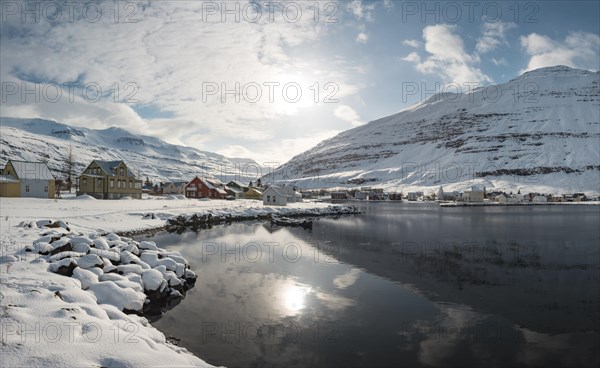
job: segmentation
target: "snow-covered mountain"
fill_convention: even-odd
[[[2,117],[0,121],[0,163],[3,165],[10,159],[46,162],[57,178],[64,178],[65,160],[71,146],[75,163],[75,174],[79,175],[92,160],[124,160],[136,175],[144,179],[148,176],[152,181],[190,180],[196,175],[211,176],[224,181],[235,179],[244,182],[257,179],[253,177],[247,177],[246,172],[255,173],[258,166],[253,160],[241,158],[228,158],[215,153],[201,151],[194,148],[169,144],[155,137],[133,134],[125,130],[115,127],[102,130],[75,127],[49,120],[12,118]]]
[[[600,190],[600,73],[556,66],[528,72],[506,83],[472,90],[468,93],[450,93],[438,94],[398,113],[341,133],[336,136],[293,158],[270,175],[264,177],[263,182],[289,182],[305,188],[347,187],[360,185],[387,188],[391,190],[434,190],[442,184],[445,190],[463,190],[474,184],[497,190],[515,191],[519,189],[549,193],[558,193],[583,191],[597,194]]]

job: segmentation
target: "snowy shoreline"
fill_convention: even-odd
[[[137,242],[116,233],[157,231],[164,227],[166,219],[200,213],[243,220],[270,215],[336,215],[330,204],[312,203],[299,203],[280,208],[264,207],[257,201],[219,201],[175,200],[163,198],[132,201],[99,201],[80,198],[57,200],[19,198],[0,198],[2,217],[0,221],[1,244],[0,267],[0,305],[2,309],[2,344],[0,348],[3,366],[63,367],[100,366],[106,367],[173,366],[210,367],[206,363],[183,348],[173,345],[143,317],[122,311],[139,310],[152,290],[172,293],[182,280],[194,278],[186,270],[186,261],[178,255],[158,248],[150,242]],[[61,268],[69,277],[54,273]],[[43,226],[50,223],[57,227],[48,228]]]

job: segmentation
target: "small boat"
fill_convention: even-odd
[[[295,219],[284,217],[272,216],[271,221],[271,226],[282,226],[301,227],[307,229],[312,229],[312,225],[313,221],[304,219]]]

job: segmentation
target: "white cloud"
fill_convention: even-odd
[[[135,8],[137,23],[115,22],[109,8],[102,14],[110,14],[95,23],[79,20],[60,23],[37,22],[22,23],[19,14],[2,23],[0,58],[2,81],[42,83],[47,81],[97,83],[108,96],[96,103],[85,102],[80,96],[70,101],[66,97],[55,103],[22,102],[18,95],[2,106],[2,116],[30,117],[35,116],[57,120],[69,124],[99,128],[117,125],[136,133],[154,134],[173,143],[193,145],[200,149],[236,153],[245,148],[257,158],[267,155],[261,152],[261,140],[285,142],[294,149],[279,146],[267,154],[283,160],[289,152],[297,153],[313,143],[293,129],[273,129],[300,113],[319,107],[328,90],[320,90],[320,104],[315,104],[310,88],[317,81],[321,87],[331,81],[340,87],[335,99],[359,93],[354,69],[361,65],[336,60],[325,62],[317,57],[302,59],[291,55],[292,47],[313,44],[327,31],[327,27],[313,21],[311,9],[305,9],[299,22],[271,21],[264,15],[257,24],[244,21],[236,22],[232,15],[229,21],[221,22],[220,15],[212,16],[217,21],[203,21],[202,2],[152,2]],[[141,104],[155,106],[157,110],[170,112],[172,119],[141,118],[134,109],[135,105],[112,101],[111,88],[118,83],[121,101],[130,91],[123,88],[130,81],[138,87],[134,96]],[[208,96],[202,86],[213,81],[220,88],[234,89],[239,82],[243,98],[253,94],[254,90],[242,90],[250,83],[258,83],[262,98],[257,103],[236,102],[234,94],[229,94],[225,103],[221,101],[221,92]],[[282,86],[289,82],[298,83],[302,90],[301,100],[292,104],[284,100]],[[302,127],[320,136],[331,133],[332,128],[312,119]],[[368,21],[372,6],[359,4],[361,17]],[[280,83],[274,90],[274,102],[269,101],[270,89],[263,84],[270,82]],[[320,117],[331,116],[334,106],[322,110]],[[303,7],[315,6],[311,2],[301,3]],[[289,144],[297,139],[298,144]]]
[[[364,44],[368,42],[368,35],[365,33],[364,32],[360,32],[357,36],[355,41],[358,43],[362,43]]]
[[[506,33],[510,30],[516,28],[516,23],[507,23],[499,21],[493,23],[489,22],[485,22],[483,26],[483,35],[477,40],[476,49],[481,54],[493,51],[500,45],[508,45],[506,38]]]
[[[402,60],[415,63],[420,63],[421,61],[421,59],[418,53],[417,52],[413,52],[406,56],[407,57],[402,58]]]
[[[430,54],[426,58],[422,58],[417,54],[413,52],[402,60],[414,63],[417,70],[424,74],[435,74],[441,77],[444,82],[452,82],[461,84],[467,82],[475,82],[479,83],[488,82],[492,80],[474,65],[480,62],[478,54],[469,55],[465,50],[462,38],[456,32],[456,25],[438,25],[428,26],[423,29],[423,37],[425,45],[425,50]]]
[[[334,116],[335,116],[342,120],[349,122],[354,126],[359,126],[365,124],[360,119],[359,114],[355,110],[350,107],[346,105],[341,105],[334,110]]]
[[[402,43],[404,45],[415,48],[419,48],[421,46],[421,42],[417,40],[412,40],[406,39],[408,40],[403,40]]]
[[[338,288],[343,289],[347,288],[355,283],[360,275],[361,271],[357,268],[353,268],[346,273],[342,275],[337,276],[333,281],[334,285]]]
[[[365,20],[370,22],[374,21],[374,14],[373,14],[375,7],[375,3],[364,4],[361,0],[354,0],[346,4],[346,9],[354,15],[357,19],[361,20]]]
[[[491,62],[495,64],[494,65],[498,66],[502,65],[506,65],[508,64],[505,58],[500,58],[498,59],[494,58],[490,58]]]
[[[392,0],[383,0],[383,4],[384,8],[389,10],[393,8],[394,8],[394,4]]]
[[[581,32],[570,32],[563,41],[554,40],[549,37],[535,33],[520,37],[521,45],[525,51],[530,57],[526,71],[548,66],[561,65],[592,70],[598,70],[598,66],[600,62],[600,37],[596,34]]]

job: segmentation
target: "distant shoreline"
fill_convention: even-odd
[[[585,201],[583,202],[549,202],[535,203],[531,202],[527,203],[496,203],[498,202],[490,203],[476,203],[454,202],[444,202],[440,203],[440,207],[471,207],[494,206],[506,206],[510,207],[515,206],[537,206],[560,205],[566,205],[570,206],[577,205],[600,205],[600,201]]]

